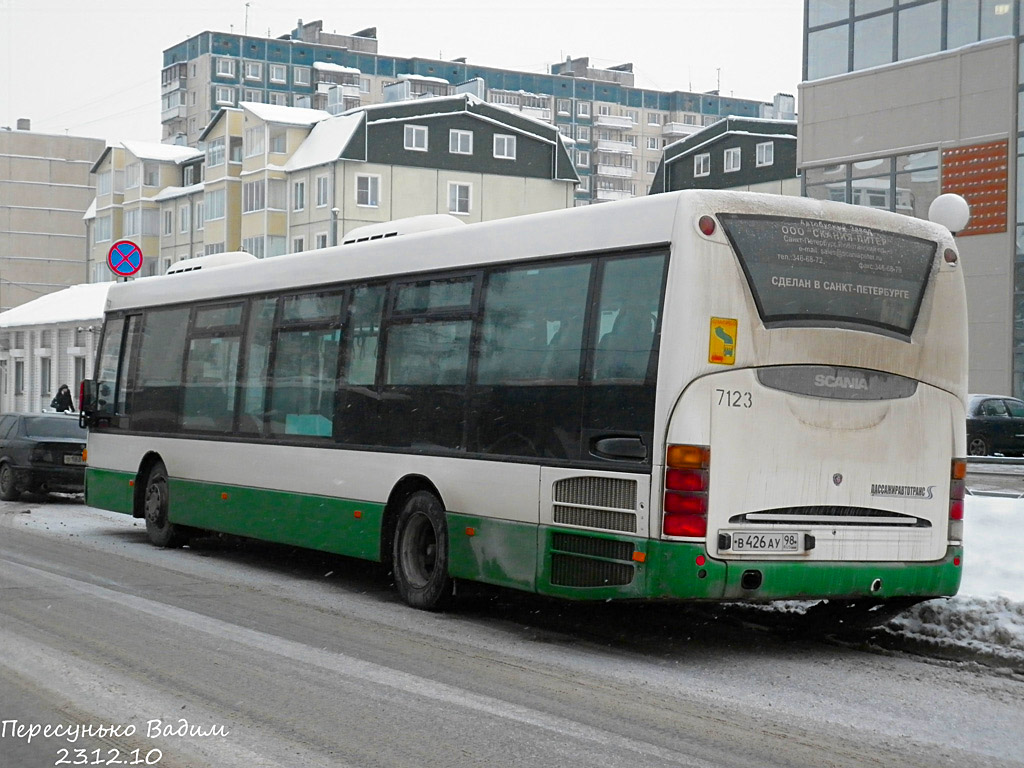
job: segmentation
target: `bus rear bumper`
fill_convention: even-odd
[[[648,590],[652,598],[709,599],[744,601],[794,600],[841,598],[871,598],[878,599],[916,597],[923,599],[955,595],[959,587],[962,574],[963,546],[949,546],[943,559],[924,562],[853,562],[831,561],[813,562],[766,560],[722,561],[709,558],[703,545],[678,542],[651,541],[647,558]]]

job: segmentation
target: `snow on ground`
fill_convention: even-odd
[[[1024,499],[969,496],[966,501],[964,520],[964,574],[959,594],[947,600],[934,600],[920,604],[889,622],[886,631],[941,648],[963,647],[975,653],[990,654],[1016,662],[1024,662]]]

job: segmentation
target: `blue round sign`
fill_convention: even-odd
[[[113,244],[108,253],[107,262],[110,269],[115,274],[122,277],[127,277],[135,274],[142,268],[143,256],[141,249],[133,242],[126,240],[122,240]]]

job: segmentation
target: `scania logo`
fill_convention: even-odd
[[[834,485],[838,486],[842,483],[843,479],[843,475],[839,473],[835,473],[832,477],[832,482],[833,480]]]
[[[826,387],[836,389],[846,389],[867,390],[869,387],[867,380],[860,377],[819,374],[814,377],[814,382],[817,387]]]

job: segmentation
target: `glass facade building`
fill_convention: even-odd
[[[984,232],[999,232],[999,260],[1006,242],[1004,266],[1012,257],[1014,268],[1006,270],[1012,285],[1012,354],[1011,373],[1005,385],[1016,397],[1024,396],[1024,17],[1021,0],[805,0],[803,94],[817,83],[839,82],[854,73],[869,77],[871,68],[893,69],[890,65],[948,52],[999,38],[1013,38],[1012,92],[998,95],[1003,105],[1013,102],[1004,150],[1004,113],[992,116],[992,136],[960,137],[961,144],[940,141],[933,147],[926,146],[931,139],[905,135],[890,153],[874,152],[872,157],[863,157],[854,146],[832,148],[830,156],[846,161],[827,163],[823,153],[802,162],[804,193],[811,197],[854,202],[926,218],[930,201],[941,192],[950,190],[955,150],[989,149],[996,141],[1006,203],[999,215],[1005,217],[1005,225]],[[930,84],[906,82],[908,102],[929,88]],[[857,103],[850,111],[861,116],[879,107]],[[948,96],[957,99],[960,83],[949,82]],[[878,114],[880,133],[888,129],[885,115]],[[1005,81],[1008,72],[992,72],[993,80]],[[921,135],[936,135],[922,126]],[[878,94],[879,103],[886,99],[886,94]]]

